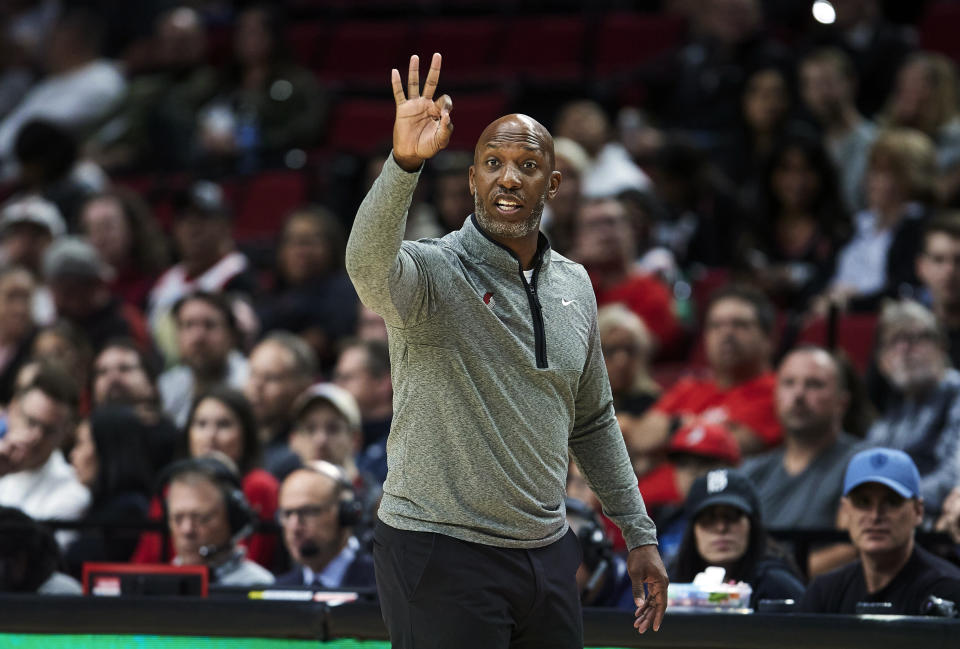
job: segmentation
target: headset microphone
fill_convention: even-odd
[[[208,544],[200,546],[197,551],[198,555],[203,559],[207,559],[219,553],[224,550],[231,548],[234,544],[232,538],[230,542],[222,544]]]

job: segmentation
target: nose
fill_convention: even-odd
[[[509,163],[504,165],[503,165],[501,174],[498,179],[498,184],[505,189],[513,189],[521,186],[521,178],[519,169],[514,163]]]

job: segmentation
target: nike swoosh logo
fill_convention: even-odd
[[[561,302],[564,307],[568,306],[574,303],[575,301],[576,300],[571,300],[563,299],[562,297]]]

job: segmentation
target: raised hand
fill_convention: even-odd
[[[659,631],[667,606],[667,598],[668,578],[656,545],[644,545],[632,549],[627,556],[628,572],[632,582],[634,599],[636,606],[634,626],[641,634],[651,628],[655,631]],[[646,583],[647,593],[643,591]]]
[[[416,54],[410,57],[407,96],[404,95],[400,74],[396,68],[392,70],[391,77],[393,92],[397,108],[393,134],[393,155],[399,165],[407,171],[416,171],[424,160],[431,158],[449,144],[453,126],[450,116],[452,101],[447,94],[434,101],[433,96],[437,86],[441,64],[441,54],[434,53],[421,96],[419,85],[419,58]]]

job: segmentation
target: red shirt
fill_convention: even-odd
[[[264,521],[273,521],[277,507],[279,484],[273,475],[262,469],[253,469],[243,477],[242,484],[244,495],[253,509],[258,512],[260,519]],[[272,568],[277,547],[277,537],[272,534],[255,533],[240,542],[247,550],[247,558],[260,564],[268,569]],[[131,559],[132,563],[160,563],[162,554],[161,549],[161,534],[157,532],[144,532],[141,536],[137,547]],[[154,497],[150,504],[149,516],[151,520],[161,520],[163,509],[159,497]],[[172,558],[174,554],[171,543],[168,547],[167,555]]]
[[[655,508],[666,505],[678,505],[684,503],[684,497],[677,489],[673,464],[669,462],[663,462],[639,478],[638,485],[649,514]]]
[[[598,308],[613,303],[619,303],[624,305],[641,318],[658,342],[660,350],[670,349],[681,340],[683,332],[673,311],[670,291],[665,285],[652,275],[634,274],[613,287],[601,288],[594,284]]]
[[[680,380],[654,405],[654,409],[668,415],[694,415],[713,423],[736,423],[747,427],[769,446],[774,446],[782,441],[782,431],[775,410],[774,402],[775,376],[774,372],[768,372],[727,389],[720,389],[711,379],[685,378]]]

